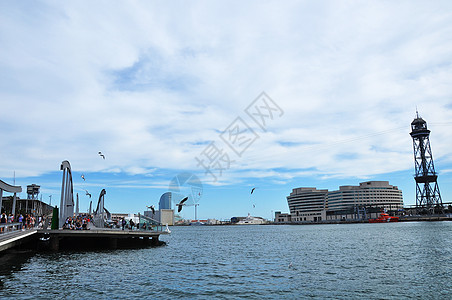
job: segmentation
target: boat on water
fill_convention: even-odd
[[[248,216],[245,218],[236,223],[238,225],[253,225],[264,224],[265,222],[265,220],[263,218],[259,217],[255,217],[251,216],[248,212]]]
[[[381,213],[379,217],[375,219],[369,219],[369,223],[381,223],[394,222],[398,222],[399,218],[397,217],[393,217],[386,213]]]
[[[188,224],[192,226],[197,226],[206,225],[206,223],[204,222],[198,221],[200,220],[194,220],[196,221],[192,221]]]

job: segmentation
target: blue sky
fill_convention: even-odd
[[[451,154],[452,72],[452,4],[448,1],[283,1],[197,1],[185,2],[117,1],[113,7],[108,1],[46,1],[26,2],[1,1],[0,6],[0,131],[0,179],[12,184],[15,171],[17,184],[24,186],[34,183],[41,185],[44,200],[57,204],[60,194],[62,172],[58,169],[63,160],[69,160],[72,166],[75,191],[80,195],[82,209],[90,206],[84,190],[89,190],[95,201],[103,188],[107,190],[106,205],[111,212],[140,212],[148,205],[156,204],[175,176],[185,172],[196,175],[204,185],[198,211],[199,217],[224,219],[249,213],[269,218],[274,211],[288,211],[286,197],[295,187],[312,186],[333,190],[342,185],[354,185],[367,180],[386,180],[402,189],[405,205],[415,204],[414,168],[410,124],[417,108],[431,130],[431,143],[443,201],[451,202],[452,158]],[[222,173],[207,174],[198,159],[207,153],[223,166]],[[263,91],[269,97],[272,110],[266,110],[260,97]],[[252,113],[257,104],[265,118],[265,126],[260,126],[262,119]],[[181,215],[187,218],[194,218],[194,207],[186,207]],[[106,154],[106,160],[99,157],[98,150]],[[258,189],[250,195],[252,186]],[[228,146],[228,141],[238,148]]]

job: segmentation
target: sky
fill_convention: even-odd
[[[367,180],[385,180],[402,189],[405,205],[415,205],[414,162],[410,126],[417,109],[431,131],[430,140],[443,202],[451,202],[452,188],[452,1],[114,1],[39,1],[0,1],[0,180],[23,187],[33,183],[40,185],[42,200],[59,206],[62,177],[61,162],[67,159],[71,164],[74,192],[79,194],[81,210],[87,210],[91,199],[94,206],[102,189],[106,188],[105,205],[111,212],[141,213],[150,205],[157,206],[161,194],[180,186],[180,194],[192,193],[191,205],[183,208],[181,217],[194,218],[194,202],[200,219],[253,215],[271,219],[275,211],[288,212],[287,197],[293,188],[308,187],[336,190],[342,185],[356,185]],[[196,191],[189,188],[196,182]]]

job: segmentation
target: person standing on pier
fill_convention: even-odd
[[[126,221],[124,217],[123,217],[121,221],[122,229],[123,231],[126,224]]]
[[[6,215],[4,212],[1,216],[0,224],[3,225],[5,225],[7,221]],[[4,227],[0,228],[0,232],[3,232],[4,228],[2,228]]]
[[[19,227],[22,231],[23,227],[23,224],[24,218],[22,214],[20,214],[18,218],[19,226]]]

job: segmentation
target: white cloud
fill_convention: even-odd
[[[14,169],[19,176],[30,176],[57,170],[61,161],[68,158],[78,170],[116,172],[120,171],[136,174],[146,173],[155,168],[178,169],[196,169],[195,158],[209,141],[219,141],[219,131],[225,129],[238,115],[246,117],[243,110],[263,89],[285,110],[284,116],[269,125],[269,133],[259,132],[260,138],[231,169],[227,182],[233,182],[232,176],[283,177],[288,173],[303,174],[305,168],[321,176],[367,176],[412,168],[411,140],[408,134],[416,105],[427,122],[447,122],[451,116],[451,93],[452,19],[449,2],[371,2],[246,2],[179,2],[175,4],[156,4],[148,2],[119,2],[114,7],[104,2],[74,2],[33,4],[36,13],[27,14],[18,2],[1,3],[0,22],[0,88],[2,138],[0,176],[9,176]],[[450,156],[451,142],[449,126],[436,126],[431,134],[435,159]],[[102,151],[108,157],[105,161],[99,158],[97,151]]]

